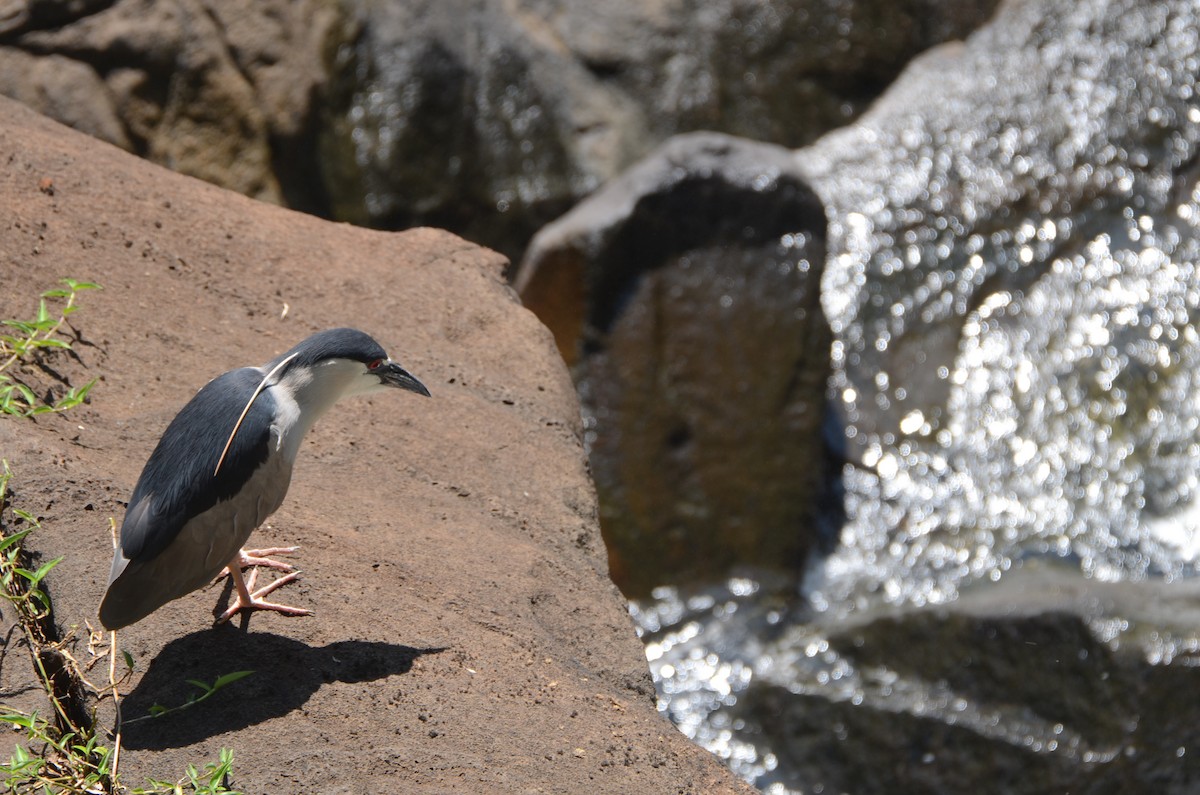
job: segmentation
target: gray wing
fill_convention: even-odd
[[[185,522],[233,496],[271,454],[271,424],[276,409],[269,388],[259,394],[235,436],[218,474],[213,475],[235,423],[264,376],[256,368],[243,368],[223,374],[203,387],[171,422],[145,466],[133,491],[120,535],[120,552],[129,561],[149,560],[163,551],[178,535]]]

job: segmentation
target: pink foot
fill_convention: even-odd
[[[216,619],[215,624],[224,623],[241,611],[268,610],[292,616],[303,616],[312,615],[313,611],[266,601],[262,598],[280,587],[297,579],[300,573],[292,571],[257,590],[251,591],[257,579],[258,568],[252,571],[247,582],[243,578],[240,569],[233,561],[228,569],[235,586],[236,601]]]
[[[229,575],[234,565],[240,570],[253,567],[264,567],[276,569],[285,572],[292,572],[296,570],[294,566],[285,562],[275,560],[267,556],[274,555],[290,554],[298,551],[299,546],[277,547],[250,550],[244,549],[238,551],[238,558],[216,576],[214,583]]]

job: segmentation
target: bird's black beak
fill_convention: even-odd
[[[430,392],[421,382],[395,362],[387,361],[369,372],[379,377],[384,385],[396,387],[417,393],[429,398]]]

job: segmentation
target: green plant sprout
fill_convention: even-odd
[[[17,745],[9,762],[0,764],[0,772],[9,791],[24,792],[38,790],[49,793],[105,793],[111,791],[111,750],[98,746],[90,725],[83,725],[65,702],[66,689],[56,679],[58,674],[82,676],[63,644],[52,638],[47,630],[51,607],[49,597],[41,586],[44,578],[63,558],[55,558],[34,569],[25,564],[22,544],[29,534],[41,528],[39,522],[31,513],[9,506],[9,487],[13,474],[6,459],[0,462],[0,520],[5,509],[29,527],[16,532],[5,531],[0,538],[0,597],[16,612],[16,623],[24,634],[41,687],[53,708],[53,721],[43,717],[35,711],[28,713],[0,705],[0,721],[24,730],[27,746]]]
[[[127,725],[141,721],[158,718],[188,709],[204,701],[223,688],[254,673],[250,670],[242,670],[225,674],[219,677],[210,685],[200,680],[190,679],[185,681],[198,689],[199,693],[192,693],[184,703],[169,708],[156,703],[149,708],[149,714],[135,718],[125,720],[123,724]]]
[[[176,783],[164,782],[150,779],[150,789],[132,789],[132,795],[183,795],[190,792],[199,795],[242,795],[242,793],[225,788],[225,782],[232,771],[233,753],[230,749],[222,748],[219,752],[218,763],[208,762],[203,771],[198,771],[194,765],[189,764],[186,769],[185,777]]]
[[[78,718],[79,710],[71,707],[72,691],[85,688],[102,696],[116,697],[115,662],[115,633],[110,635],[109,687],[99,689],[87,682],[67,647],[71,638],[57,639],[52,636],[51,602],[41,583],[63,558],[55,558],[35,568],[26,563],[22,545],[26,538],[41,527],[36,516],[9,505],[9,487],[13,474],[7,460],[0,460],[0,600],[12,607],[29,648],[41,688],[52,708],[52,719],[0,703],[0,725],[7,724],[23,734],[7,761],[0,760],[0,782],[5,792],[53,795],[112,795],[126,791],[118,776],[120,720],[119,716],[112,748],[102,744],[96,733],[93,714]],[[135,795],[242,795],[225,784],[232,770],[233,753],[222,747],[217,763],[207,763],[202,771],[188,764],[184,777],[173,783],[151,779],[147,787],[130,790]],[[189,707],[250,672],[239,672],[219,677],[211,686],[194,681],[205,692],[179,708],[163,709],[162,714]],[[28,526],[12,533],[3,521],[5,511]],[[133,658],[126,652],[123,660],[132,672]],[[64,687],[60,679],[68,679],[72,685]]]
[[[101,288],[98,284],[68,278],[59,280],[64,287],[44,291],[40,298],[36,318],[30,321],[12,320],[0,320],[0,325],[14,331],[0,335],[0,413],[26,417],[40,414],[65,411],[82,403],[96,382],[96,378],[82,386],[69,388],[66,394],[51,403],[42,402],[27,385],[13,378],[8,372],[16,363],[26,361],[36,352],[47,349],[71,349],[71,343],[56,335],[69,316],[79,308],[76,303],[79,292]],[[51,311],[47,301],[63,301],[62,307],[56,312]]]

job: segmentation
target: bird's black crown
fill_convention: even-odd
[[[388,357],[382,346],[366,333],[352,328],[336,328],[318,332],[305,339],[273,361],[272,366],[292,356],[286,368],[312,366],[320,362],[336,358],[353,360],[368,364]]]

